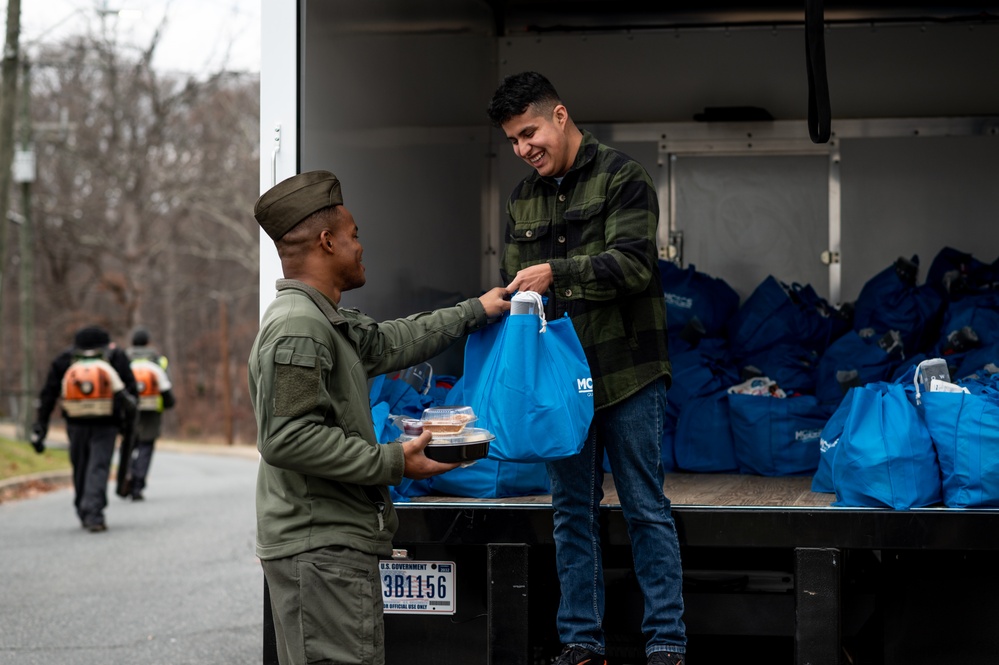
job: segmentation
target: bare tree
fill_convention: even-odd
[[[258,77],[219,72],[203,77],[161,74],[150,66],[160,37],[158,32],[144,49],[130,54],[103,36],[83,35],[43,50],[36,63],[32,91],[33,122],[54,126],[60,117],[69,119],[64,132],[47,135],[40,143],[34,200],[36,277],[37,358],[48,359],[68,344],[76,327],[94,322],[105,325],[120,344],[127,345],[130,330],[139,323],[151,329],[155,343],[170,359],[178,400],[177,415],[164,422],[184,436],[253,438],[252,416],[245,399],[245,363],[256,327],[258,244],[252,206],[257,194]],[[16,320],[2,322],[5,336],[16,337]],[[229,423],[222,423],[222,413],[230,413]]]

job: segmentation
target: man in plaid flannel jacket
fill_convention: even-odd
[[[589,133],[577,128],[550,81],[536,72],[507,76],[495,93],[487,112],[494,125],[502,130],[516,154],[535,170],[518,184],[507,202],[507,224],[501,268],[509,289],[535,291],[547,295],[546,317],[570,315],[592,371],[595,414],[585,446],[579,455],[548,464],[555,510],[556,562],[562,591],[557,624],[564,650],[555,662],[562,665],[603,664],[606,647],[603,629],[604,598],[598,510],[602,489],[604,451],[608,458],[631,538],[636,574],[646,601],[642,627],[649,664],[682,664],[686,645],[679,546],[669,501],[664,495],[661,443],[671,369],[667,349],[665,302],[657,264],[656,237],[659,203],[650,177],[639,163],[599,142]]]

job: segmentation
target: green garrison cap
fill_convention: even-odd
[[[257,201],[254,208],[254,216],[261,227],[273,240],[277,241],[300,222],[320,209],[343,204],[340,184],[336,176],[328,171],[312,171],[293,176],[282,181],[263,194]]]

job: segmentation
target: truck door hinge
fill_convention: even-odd
[[[670,231],[668,238],[668,245],[660,248],[660,258],[674,263],[679,266],[682,266],[683,231]]]

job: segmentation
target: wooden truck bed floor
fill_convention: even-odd
[[[674,508],[689,506],[738,506],[820,508],[828,508],[835,499],[833,494],[811,492],[812,477],[766,477],[750,475],[720,474],[671,473],[666,476],[664,490]],[[533,495],[520,497],[497,498],[467,498],[443,496],[427,496],[410,499],[413,504],[423,503],[518,504],[551,504],[551,495]],[[612,476],[605,476],[603,505],[609,507],[620,507]]]

